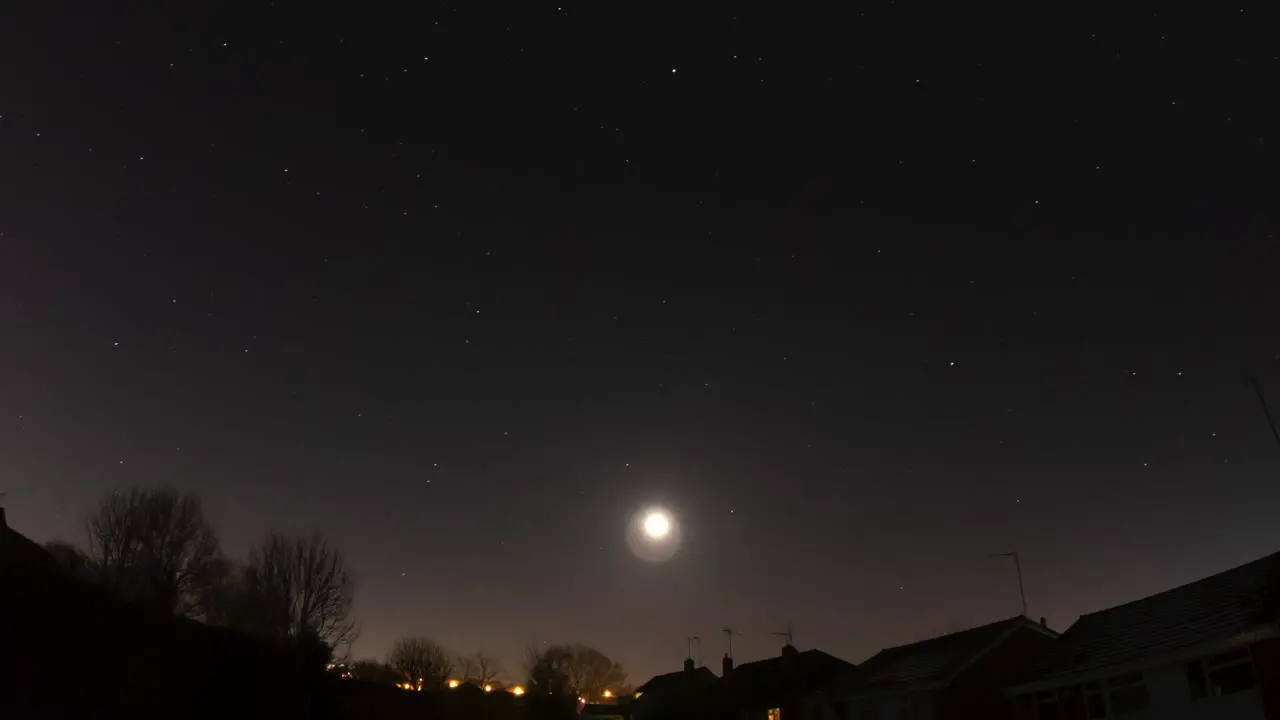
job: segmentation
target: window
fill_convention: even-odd
[[[782,714],[780,708],[772,708],[767,711],[767,720],[782,720]]]
[[[1187,663],[1188,686],[1193,699],[1226,695],[1254,688],[1256,684],[1251,656],[1248,647]]]
[[[1083,687],[1087,717],[1091,720],[1107,717],[1107,696],[1102,682],[1091,682],[1085,683]]]
[[[1146,709],[1150,702],[1147,688],[1142,673],[1138,672],[1109,679],[1107,683],[1108,710],[1110,715],[1119,715]]]
[[[1092,681],[1062,689],[1058,694],[1056,709],[1059,714],[1051,714],[1047,693],[1037,693],[1037,711],[1036,720],[1059,719],[1067,717],[1076,718],[1083,717],[1089,720],[1099,720],[1119,717],[1146,709],[1150,703],[1147,687],[1142,673],[1138,672],[1110,678],[1104,681]]]
[[[1035,720],[1061,720],[1061,714],[1058,696],[1056,691],[1042,691],[1036,693],[1034,697],[1035,711]]]

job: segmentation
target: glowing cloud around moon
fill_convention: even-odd
[[[645,506],[634,513],[627,527],[626,538],[628,547],[634,555],[647,562],[662,562],[668,560],[675,555],[679,548],[681,539],[680,526],[675,516],[666,508],[658,506]]]

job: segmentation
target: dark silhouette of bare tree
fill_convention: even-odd
[[[102,498],[97,509],[87,520],[88,555],[93,576],[110,591],[127,600],[146,604],[180,615],[205,616],[210,594],[223,563],[217,536],[205,518],[199,496],[167,488],[135,489],[110,493]]]
[[[605,690],[615,691],[625,683],[627,674],[621,665],[598,650],[578,643],[566,645],[553,645],[541,650],[530,648],[526,666],[528,685],[551,694],[568,694],[591,703],[603,701]]]
[[[468,655],[460,655],[455,663],[457,672],[459,677],[482,688],[497,681],[501,671],[500,665],[496,659],[481,651]]]
[[[355,638],[356,628],[352,612],[355,582],[345,565],[344,556],[319,531],[305,538],[292,538],[273,532],[262,543],[251,548],[245,565],[227,573],[215,607],[216,619],[231,626],[327,655],[341,649],[345,650]]]
[[[481,651],[473,655],[473,662],[475,667],[474,674],[474,682],[482,688],[497,681],[501,673],[501,667],[497,659]]]
[[[387,685],[393,685],[400,682],[404,682],[404,675],[385,663],[370,659],[354,661],[350,667],[350,671],[353,677],[363,681]]]
[[[444,687],[455,669],[451,653],[430,639],[421,637],[405,637],[396,641],[388,657],[388,664],[403,675],[408,682],[418,684],[425,689],[438,689]]]

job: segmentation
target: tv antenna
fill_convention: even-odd
[[[1022,608],[1022,614],[1027,617],[1027,604],[1024,587],[1019,554],[1016,550],[1011,552],[997,553],[988,554],[988,557],[1012,557],[1013,559],[1018,579]]]
[[[788,624],[785,631],[781,632],[772,632],[771,634],[775,636],[785,637],[787,642],[785,643],[790,646],[794,646],[793,628],[792,624]]]
[[[694,659],[693,646],[696,641],[698,649],[696,663],[700,668],[702,666],[701,657],[701,640],[699,636],[687,636],[687,655],[690,659]]]
[[[731,627],[726,625],[721,631],[725,633],[727,641],[727,656],[731,658],[733,657],[732,644],[732,638],[735,633]]]
[[[1246,377],[1253,386],[1265,416],[1267,420],[1272,434],[1279,447],[1280,445],[1280,433],[1270,412],[1264,395],[1259,382],[1256,377],[1247,374]]]

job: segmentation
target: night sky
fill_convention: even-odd
[[[875,650],[1019,613],[1013,565],[987,553],[1020,551],[1031,613],[1061,630],[1077,616],[1198,578],[1280,549],[1280,458],[1247,372],[1280,404],[1280,242],[1276,238],[1280,57],[1274,46],[1275,8],[1263,2],[1060,5],[1021,10],[994,3],[858,2],[845,13],[673,10],[640,4],[627,16],[584,5],[413,5],[417,10],[309,3],[99,3],[15,0],[0,14],[0,477],[10,524],[37,540],[83,539],[80,521],[105,490],[163,483],[199,493],[233,556],[269,530],[326,530],[357,571],[358,656],[383,656],[398,635],[423,634],[460,651],[488,650],[515,676],[528,643],[583,641],[623,662],[635,682],[680,667],[687,635],[701,635],[704,660],[718,671],[723,625],[733,625],[738,662],[774,655],[790,622],[797,643],[859,662]],[[632,512],[657,501],[677,514],[684,543],[669,562],[645,562],[629,552],[624,534]]]

